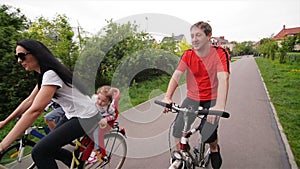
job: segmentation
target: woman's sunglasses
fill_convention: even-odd
[[[25,56],[31,53],[29,52],[27,53],[19,53],[16,55],[15,56],[15,57],[17,61],[19,57],[22,61],[24,61],[26,60],[26,57]]]

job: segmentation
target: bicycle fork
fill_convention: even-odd
[[[174,169],[185,168],[184,164],[185,165],[189,168],[188,166],[192,165],[192,164],[194,160],[189,151],[190,151],[190,147],[188,143],[188,140],[189,138],[195,131],[192,130],[188,132],[187,131],[188,125],[187,127],[188,121],[188,119],[187,112],[184,112],[184,127],[182,132],[182,136],[180,142],[180,151],[174,151],[172,155],[172,160],[174,159],[174,161],[172,161],[171,165],[169,168],[170,169]]]

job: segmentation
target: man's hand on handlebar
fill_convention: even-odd
[[[168,104],[172,104],[172,100],[167,98],[165,98],[161,101]],[[168,108],[165,107],[163,111],[163,113],[167,113],[171,111],[171,110],[172,109]]]
[[[220,118],[219,116],[213,115],[208,115],[207,118],[207,122],[211,123],[212,124],[218,123],[218,122]],[[209,108],[209,110],[213,110],[224,111],[224,108],[221,108],[216,105],[213,107]]]

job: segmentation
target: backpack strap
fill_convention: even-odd
[[[227,49],[221,46],[213,46],[213,48],[215,48],[219,56],[219,57],[223,54],[225,54],[227,62],[228,72],[230,70],[229,67],[230,63],[229,65],[230,59],[230,55]]]

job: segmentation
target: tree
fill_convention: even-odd
[[[279,61],[281,63],[285,63],[286,61],[286,56],[288,52],[292,52],[293,51],[297,41],[297,36],[290,36],[292,37],[288,37],[284,39],[281,43],[281,47],[279,49],[279,58],[280,56]]]
[[[186,50],[190,49],[191,47],[191,45],[186,42],[188,41],[185,40],[183,41],[181,41],[177,43],[178,50],[177,48],[176,53],[177,56],[181,56],[184,52]]]
[[[291,52],[293,51],[295,46],[297,43],[297,36],[290,36],[286,38],[281,42],[281,46],[285,48],[287,51],[287,52]]]
[[[232,50],[233,55],[235,56],[239,55],[243,55],[248,54],[246,55],[252,54],[254,53],[253,44],[253,42],[251,41],[245,41],[241,43],[239,43],[235,42],[234,48]]]
[[[160,49],[160,46],[154,43],[154,39],[148,34],[143,32],[137,32],[137,25],[130,23],[120,24],[116,23],[111,20],[107,20],[108,25],[97,34],[89,39],[86,43],[85,48],[78,59],[75,69],[75,73],[90,89],[94,93],[94,89],[104,84],[108,85],[112,84],[112,80],[116,75],[124,72],[117,71],[122,64],[127,63],[130,65],[126,70],[128,74],[130,72],[138,76],[142,76],[144,77],[139,79],[147,79],[154,74],[159,74],[156,70],[146,71],[139,75],[137,71],[137,66],[132,65],[144,65],[143,70],[147,70],[148,66],[155,62],[147,50],[148,49],[167,51]],[[124,80],[125,82],[126,77],[122,76],[119,80]],[[152,54],[157,53],[152,51]],[[129,79],[130,81],[134,79]]]
[[[76,61],[79,54],[79,44],[74,41],[74,32],[66,16],[58,14],[52,20],[48,20],[42,16],[37,19],[37,21],[33,22],[29,28],[27,37],[38,40],[45,44],[53,53],[56,57],[60,59],[63,64],[71,70],[73,70]],[[80,43],[81,41],[83,39],[80,39]]]
[[[273,61],[275,58],[275,54],[278,48],[277,42],[271,38],[265,38],[261,40],[260,41],[258,49],[260,54],[263,54],[263,56],[269,58],[270,56]]]
[[[1,77],[0,86],[0,91],[1,95],[0,100],[1,103],[0,108],[0,120],[3,119],[14,110],[19,103],[28,96],[31,90],[36,82],[32,80],[33,74],[25,71],[17,62],[14,56],[15,52],[16,42],[24,38],[23,33],[29,26],[29,22],[27,18],[22,14],[20,10],[3,4],[0,8],[0,37],[0,63],[0,79]]]

